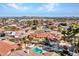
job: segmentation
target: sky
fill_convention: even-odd
[[[57,17],[62,16],[60,17],[67,16],[65,17],[69,16],[67,17],[73,16],[77,16],[78,18],[79,14],[79,3],[0,3],[0,14],[1,18],[3,16],[45,16],[52,17],[50,16],[55,17]]]

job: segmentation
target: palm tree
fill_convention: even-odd
[[[25,49],[26,47],[26,42],[27,44],[26,39],[26,37],[24,37],[22,38],[23,42],[24,46],[25,44]]]
[[[34,39],[32,38],[31,38],[28,34],[27,39],[29,39],[29,43],[30,42]]]
[[[23,37],[22,40],[23,43],[26,49],[26,44],[30,43],[29,42],[29,39],[28,41],[26,37]]]
[[[77,46],[79,47],[79,40],[78,38],[78,42]]]

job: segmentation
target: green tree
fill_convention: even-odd
[[[2,21],[3,25],[5,25],[7,18],[3,18]]]
[[[33,20],[33,25],[38,25],[38,20]]]
[[[66,40],[70,42],[70,43],[75,42],[73,43],[75,46],[76,41],[76,37],[75,36],[78,32],[78,27],[76,26],[69,26],[69,28],[67,29],[62,30],[62,34],[64,35],[65,39]],[[72,38],[73,38],[73,39],[72,40]]]
[[[27,20],[27,26],[31,26],[33,22],[29,20]]]

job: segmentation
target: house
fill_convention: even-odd
[[[30,37],[35,38],[44,38],[48,36],[50,34],[46,32],[40,32],[38,33],[32,33],[31,32]]]
[[[16,31],[5,31],[5,34],[9,36],[15,36],[16,35]]]
[[[56,36],[56,31],[55,33],[47,32],[41,32],[37,33],[31,33],[29,37],[34,38],[45,38],[52,39],[50,40],[56,39],[60,40],[62,37],[62,35],[58,34]]]
[[[13,49],[14,49],[18,48],[17,44],[15,44],[5,41],[0,41],[0,56],[8,55],[11,51]]]

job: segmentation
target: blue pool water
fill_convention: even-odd
[[[40,54],[42,53],[42,50],[36,47],[33,47],[32,50],[37,53]]]

